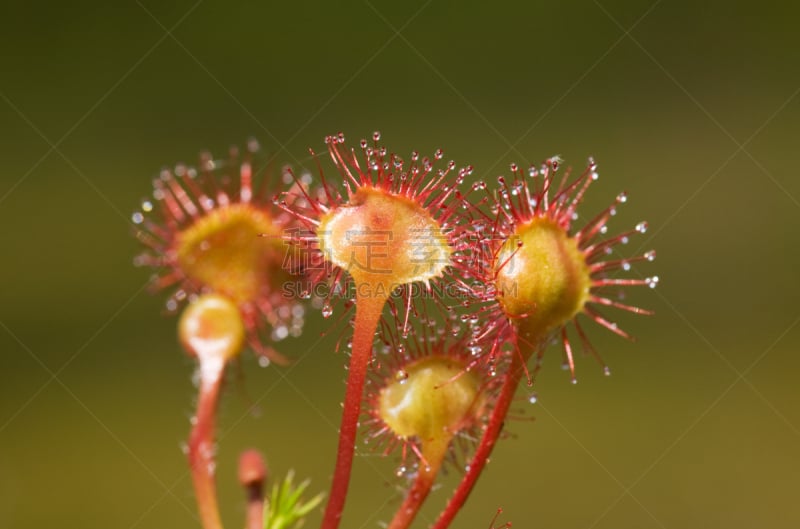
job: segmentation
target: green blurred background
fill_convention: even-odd
[[[553,350],[537,383],[538,404],[528,404],[523,390],[509,432],[454,528],[486,529],[498,506],[515,527],[581,528],[796,527],[800,525],[800,396],[798,392],[800,183],[797,156],[800,139],[800,10],[777,3],[630,1],[497,3],[451,1],[282,3],[200,1],[169,4],[143,2],[47,3],[5,2],[0,10],[0,241],[3,259],[0,268],[0,528],[198,528],[182,447],[193,402],[192,365],[175,344],[175,319],[161,316],[164,298],[143,291],[149,272],[130,264],[138,249],[129,220],[161,166],[194,159],[201,148],[220,152],[255,135],[278,162],[313,169],[306,148],[323,149],[323,135],[343,131],[352,142],[379,128],[392,151],[445,149],[446,157],[475,165],[478,178],[493,179],[513,162],[528,163],[556,154],[579,166],[594,154],[602,174],[583,210],[587,217],[625,188],[631,197],[610,228],[621,231],[646,218],[652,229],[625,249],[631,253],[656,247],[660,257],[637,271],[661,276],[659,289],[633,292],[629,300],[657,311],[655,318],[613,315],[639,339],[634,345],[593,327],[593,342],[614,371],[608,379],[590,358],[578,359],[579,383],[572,387]],[[330,337],[319,340],[323,319],[314,313],[303,338],[283,343],[285,353],[303,359],[290,370],[258,367],[250,354],[244,363],[245,382],[230,384],[222,409],[219,483],[226,524],[240,527],[244,509],[234,473],[238,451],[254,445],[266,453],[275,475],[294,468],[318,490],[326,489],[332,468],[345,362]],[[358,460],[343,528],[374,528],[388,520],[401,499],[393,460],[366,451]],[[417,524],[432,520],[458,476],[451,473]]]

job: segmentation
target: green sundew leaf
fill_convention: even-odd
[[[284,480],[273,485],[270,499],[265,508],[265,529],[299,529],[303,524],[305,516],[321,504],[324,494],[321,493],[306,501],[302,501],[302,496],[309,484],[310,480],[305,480],[295,487],[293,483],[294,471],[290,470]]]

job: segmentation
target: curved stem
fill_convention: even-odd
[[[352,466],[363,392],[368,365],[371,359],[374,337],[385,301],[385,297],[375,296],[356,296],[355,324],[342,420],[340,426],[337,457],[331,489],[322,524],[322,529],[337,529],[342,515],[347,494]]]
[[[201,380],[199,398],[195,418],[194,425],[190,434],[188,450],[188,458],[200,516],[204,529],[223,529],[219,513],[214,476],[214,446],[215,418],[220,389],[222,384],[225,362],[214,358],[203,360],[201,356],[200,365]]]
[[[488,460],[504,425],[505,418],[512,402],[517,388],[524,372],[524,365],[530,355],[513,354],[511,365],[504,381],[497,401],[492,411],[489,421],[478,446],[469,464],[468,469],[448,503],[433,526],[433,529],[444,529],[449,526],[469,496]]]
[[[452,435],[446,435],[441,438],[422,444],[422,454],[425,459],[420,462],[420,467],[415,480],[404,501],[399,508],[387,529],[408,529],[428,495],[446,455],[449,444],[452,439]]]

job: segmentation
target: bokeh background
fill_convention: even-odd
[[[553,350],[534,390],[525,390],[487,472],[454,528],[485,529],[499,506],[515,527],[579,528],[798,527],[800,474],[800,326],[800,184],[797,155],[800,142],[800,12],[789,3],[636,1],[482,3],[433,0],[422,2],[226,2],[207,0],[171,2],[34,3],[5,2],[0,9],[0,352],[0,528],[199,528],[181,448],[193,403],[192,365],[175,344],[175,320],[162,315],[164,296],[149,296],[144,288],[150,272],[131,266],[138,249],[129,220],[161,166],[194,159],[202,148],[220,153],[254,135],[277,162],[314,169],[306,148],[323,149],[323,135],[343,131],[352,142],[381,129],[386,145],[400,153],[444,147],[447,157],[476,166],[476,177],[492,180],[514,161],[527,164],[558,153],[579,167],[594,154],[602,177],[586,202],[585,216],[607,204],[623,188],[631,197],[610,226],[621,231],[646,218],[652,229],[625,248],[630,254],[656,247],[659,259],[636,272],[661,276],[659,289],[634,292],[629,300],[657,311],[655,318],[614,315],[639,341],[630,344],[599,328],[591,336],[614,373],[607,379],[591,357],[578,360],[579,383],[572,387]],[[244,382],[231,382],[222,409],[219,484],[226,524],[240,527],[243,509],[234,471],[238,452],[253,445],[264,451],[276,476],[293,468],[317,490],[326,489],[332,469],[345,357],[334,352],[334,337],[320,338],[324,320],[314,313],[302,338],[283,342],[283,352],[301,359],[291,369],[259,368],[251,355],[243,362]],[[365,448],[358,460],[343,528],[374,528],[388,520],[401,499],[393,458],[383,459]],[[451,473],[417,524],[432,520],[458,476]]]

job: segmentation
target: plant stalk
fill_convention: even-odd
[[[525,371],[524,366],[531,354],[522,353],[513,355],[510,367],[502,386],[496,403],[493,409],[488,423],[465,474],[448,503],[431,529],[447,529],[466,501],[488,461],[494,447],[504,425],[505,419],[519,384]]]
[[[431,490],[446,455],[452,435],[445,435],[441,438],[432,440],[422,445],[422,455],[426,458],[419,463],[420,467],[415,480],[405,499],[392,520],[387,529],[407,529],[411,524]]]
[[[321,527],[323,529],[337,529],[343,513],[350,479],[361,407],[362,397],[368,366],[371,360],[374,337],[386,298],[379,296],[360,296],[356,295],[356,313],[351,355],[342,418],[340,428],[336,463],[328,501]]]
[[[215,422],[216,410],[225,367],[225,361],[214,358],[203,360],[201,356],[200,369],[201,374],[199,398],[193,427],[190,434],[188,449],[188,458],[200,516],[204,529],[223,529],[219,512],[214,477],[215,469],[214,446]]]
[[[263,493],[263,489],[266,478],[266,467],[260,454],[255,450],[248,450],[241,454],[239,462],[239,481],[245,490],[247,503],[246,506],[245,529],[264,529],[264,518],[265,502]]]

